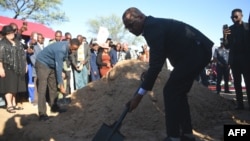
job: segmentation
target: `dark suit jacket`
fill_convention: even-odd
[[[90,60],[90,64],[91,72],[99,72],[98,66],[97,63],[97,56],[94,51],[91,51]]]
[[[115,65],[118,61],[117,55],[117,51],[116,50],[112,48],[110,52],[111,62],[112,65]]]
[[[229,56],[229,62],[232,66],[234,63],[234,62],[236,63],[240,61],[250,61],[250,54],[249,56],[250,50],[250,34],[249,25],[250,24],[242,22],[244,23],[240,26],[235,25],[235,24],[229,27],[230,31],[231,29],[231,33],[232,34],[228,35],[227,40],[224,40],[224,42],[225,48],[230,49]]]
[[[87,43],[83,43],[84,54],[85,60],[86,62],[87,60],[86,64],[84,64],[87,68],[88,69],[89,69],[89,65],[90,55],[90,49],[88,44]],[[78,53],[76,52],[72,53],[71,52],[70,59],[70,60],[73,66],[77,66],[78,62],[77,57],[78,59]]]
[[[40,45],[36,44],[34,47],[34,53],[29,56],[32,64],[32,69],[33,67],[32,72],[32,74],[35,78],[36,74],[36,71],[34,65],[35,67],[35,64],[36,58],[39,52],[41,52],[43,47],[41,49]]]
[[[149,68],[145,79],[141,87],[146,90],[152,90],[153,86],[158,75],[162,68],[162,67],[166,60],[167,57],[174,68],[182,59],[186,59],[188,55],[192,55],[192,53],[186,53],[191,51],[195,48],[191,48],[196,44],[202,44],[203,50],[210,50],[214,43],[199,31],[191,26],[185,23],[178,21],[170,19],[155,18],[151,16],[148,16],[145,21],[144,25],[143,34],[150,48],[150,55]]]

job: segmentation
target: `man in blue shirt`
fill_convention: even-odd
[[[38,54],[36,60],[35,67],[37,75],[38,81],[38,109],[39,119],[42,120],[46,120],[48,119],[48,115],[46,113],[46,89],[48,84],[49,91],[49,95],[51,110],[51,112],[64,112],[65,110],[59,108],[56,101],[58,95],[57,91],[58,86],[59,87],[61,93],[64,94],[66,93],[62,77],[63,63],[64,60],[68,58],[69,53],[77,51],[78,48],[80,44],[78,40],[77,39],[73,39],[68,42],[68,41],[57,42],[49,45]]]

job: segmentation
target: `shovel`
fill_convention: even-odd
[[[120,133],[119,130],[121,126],[121,124],[122,122],[129,110],[130,109],[126,106],[125,110],[123,112],[119,118],[114,124],[110,126],[104,123],[103,124],[95,136],[92,141],[123,141],[125,137],[125,136]]]
[[[103,124],[96,134],[92,141],[123,141],[125,137],[125,136],[120,133],[119,130],[121,126],[122,122],[129,110],[129,108],[127,105],[126,107],[121,115],[118,120],[119,121],[114,122],[113,125],[110,126],[104,123]],[[140,77],[141,82],[143,82],[146,74],[146,72],[143,72],[141,75],[141,79]],[[134,95],[136,95],[139,90],[140,87],[139,87]]]

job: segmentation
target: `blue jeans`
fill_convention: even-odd
[[[76,89],[79,89],[87,85],[88,83],[88,70],[86,66],[87,65],[84,65],[81,71],[74,70],[74,75],[75,85]]]

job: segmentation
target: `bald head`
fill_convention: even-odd
[[[134,7],[131,7],[127,9],[124,13],[122,17],[122,18],[125,28],[129,30],[129,31],[137,36],[141,34],[143,30],[143,26],[146,16],[138,9]]]
[[[124,13],[122,18],[124,19],[122,20],[129,20],[127,19],[134,20],[139,17],[141,16],[145,16],[140,10],[134,7],[131,7],[127,9]]]

